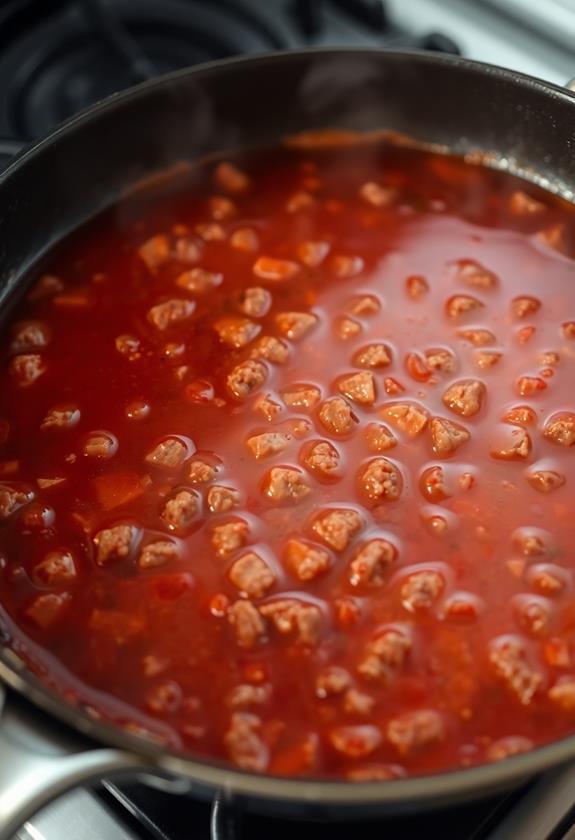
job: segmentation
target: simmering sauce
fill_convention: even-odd
[[[66,240],[37,271],[3,328],[0,351],[0,604],[7,641],[53,689],[90,713],[176,749],[232,762],[247,771],[384,780],[495,761],[575,732],[575,263],[572,259],[574,208],[513,176],[448,157],[389,145],[323,150],[303,147],[265,150],[198,167],[183,188],[166,196],[125,201]]]

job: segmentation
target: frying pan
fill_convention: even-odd
[[[329,49],[284,53],[218,62],[178,72],[146,83],[88,109],[21,154],[0,174],[0,315],[16,299],[27,271],[52,245],[152,173],[209,154],[262,144],[300,131],[334,127],[359,131],[390,129],[458,153],[480,152],[487,163],[506,167],[572,200],[575,193],[575,96],[567,90],[508,70],[441,55],[361,49]],[[248,807],[285,814],[323,817],[383,815],[453,803],[508,787],[549,768],[575,758],[575,736],[503,762],[424,777],[367,783],[277,778],[247,773],[218,763],[185,757],[86,715],[54,695],[32,675],[19,657],[8,647],[9,627],[0,617],[0,840],[6,840],[43,804],[75,784],[128,774],[182,793],[236,795]]]

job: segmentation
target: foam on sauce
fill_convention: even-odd
[[[516,178],[441,155],[383,145],[343,149],[270,149],[200,168],[182,191],[157,200],[126,201],[72,236],[53,253],[3,330],[0,384],[0,600],[13,645],[41,677],[72,702],[129,729],[158,738],[178,749],[229,760],[245,769],[278,774],[386,779],[497,760],[575,731],[575,608],[572,511],[575,480],[575,308],[572,206]]]

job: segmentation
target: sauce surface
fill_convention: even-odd
[[[162,198],[124,202],[69,238],[50,257],[2,329],[0,376],[0,617],[12,645],[43,680],[89,713],[185,751],[230,761],[245,769],[276,774],[387,779],[498,760],[575,732],[574,490],[575,486],[575,264],[572,259],[573,207],[515,178],[441,155],[376,145],[352,149],[275,149],[196,169],[186,189]]]

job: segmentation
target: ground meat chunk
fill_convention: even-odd
[[[13,329],[13,337],[10,346],[10,352],[15,353],[25,353],[35,349],[43,348],[47,346],[50,340],[50,332],[48,326],[38,321],[27,321],[16,325]]]
[[[294,341],[300,340],[314,327],[317,322],[317,317],[311,313],[299,312],[284,312],[276,315],[275,320],[279,331],[287,338]]]
[[[480,351],[475,351],[473,358],[477,367],[482,370],[488,369],[499,363],[503,355],[501,352],[490,350],[484,350]]]
[[[321,392],[319,388],[313,385],[302,384],[291,386],[282,392],[282,397],[285,405],[291,408],[303,408],[308,409],[312,408],[318,403],[321,398]]]
[[[229,571],[229,578],[232,584],[242,593],[253,598],[261,598],[275,582],[275,575],[264,560],[254,552],[250,551],[244,554],[235,561]]]
[[[126,559],[131,553],[137,534],[136,530],[133,526],[125,524],[120,524],[113,527],[98,532],[94,538],[94,542],[96,549],[96,563],[100,566],[106,566],[110,561],[114,561]]]
[[[247,544],[249,536],[249,529],[247,523],[242,520],[235,520],[218,526],[213,529],[211,541],[216,555],[220,557],[226,557],[230,555],[238,549]]]
[[[48,553],[44,559],[33,568],[32,577],[35,583],[46,586],[59,586],[66,585],[74,581],[77,576],[77,571],[75,561],[71,552],[65,549],[59,549]]]
[[[430,420],[430,429],[433,452],[440,457],[448,457],[454,453],[458,448],[470,439],[470,433],[460,425],[452,422],[443,418],[435,417]]]
[[[60,618],[69,604],[71,597],[70,593],[64,592],[60,593],[47,593],[37,596],[29,605],[25,610],[24,614],[28,620],[42,630],[47,630],[55,624]]]
[[[521,736],[506,736],[490,744],[486,751],[486,757],[488,761],[499,761],[509,757],[531,751],[535,746],[528,738]]]
[[[421,610],[428,610],[432,608],[443,592],[445,587],[445,581],[443,577],[439,572],[429,569],[423,569],[409,575],[402,584],[400,592],[402,605],[410,612],[417,612]]]
[[[80,410],[74,406],[56,406],[49,411],[41,423],[41,429],[47,429],[51,428],[66,429],[74,427],[80,421]]]
[[[220,223],[216,222],[209,222],[207,223],[201,223],[196,225],[195,228],[196,233],[206,242],[223,242],[226,238],[226,231]]]
[[[200,499],[196,491],[181,489],[174,496],[167,500],[162,510],[161,517],[171,531],[183,532],[189,529],[197,518],[200,508]]]
[[[97,431],[89,434],[84,444],[83,451],[84,455],[88,457],[100,460],[107,460],[113,457],[118,450],[119,443],[117,437],[110,432],[104,431]]]
[[[296,504],[303,500],[311,491],[305,480],[304,474],[299,469],[281,466],[270,469],[264,480],[262,488],[264,496],[275,504]]]
[[[303,447],[301,453],[301,462],[313,473],[325,479],[331,479],[337,476],[340,465],[340,453],[333,444],[328,441],[313,441]]]
[[[392,426],[411,438],[422,432],[428,423],[429,416],[426,410],[421,406],[408,403],[395,403],[385,407],[382,411],[383,415]]]
[[[369,642],[357,667],[357,671],[364,679],[386,685],[403,665],[412,647],[412,637],[409,628],[399,624],[380,628],[376,633],[373,639]]]
[[[230,724],[224,736],[224,741],[229,757],[233,763],[242,769],[251,772],[263,773],[268,767],[270,756],[269,749],[262,737],[262,722],[256,715],[246,712],[235,712],[231,717]]]
[[[292,194],[288,199],[285,206],[286,212],[293,214],[301,210],[304,210],[314,206],[316,202],[314,198],[310,193],[303,191],[299,191]]]
[[[518,528],[513,535],[513,543],[515,548],[525,557],[533,557],[546,555],[547,551],[544,536],[536,532],[535,529],[527,528]]]
[[[362,258],[358,256],[342,255],[334,255],[329,262],[329,266],[332,273],[335,277],[343,279],[354,277],[362,272],[364,267],[364,262]]]
[[[163,540],[159,540],[154,542],[149,543],[142,548],[138,561],[139,566],[144,569],[161,567],[178,559],[179,553],[177,545],[171,541]]]
[[[282,452],[289,446],[290,439],[287,434],[279,432],[270,432],[251,436],[246,441],[246,445],[256,460],[273,456]]]
[[[258,249],[259,241],[256,232],[250,228],[238,228],[230,235],[230,245],[237,250],[247,253],[253,253]]]
[[[246,346],[258,335],[261,330],[261,326],[248,319],[234,316],[228,316],[217,320],[214,324],[214,328],[222,342],[230,347],[239,348]]]
[[[218,272],[209,271],[200,267],[195,267],[178,275],[175,282],[178,287],[193,294],[204,294],[209,291],[220,286],[223,281],[223,275]]]
[[[490,450],[491,457],[501,460],[524,460],[528,458],[530,454],[532,446],[531,439],[526,430],[522,428],[507,428],[501,430],[497,438],[492,444]]]
[[[526,474],[526,478],[529,483],[534,489],[543,494],[546,494],[558,489],[566,483],[566,479],[563,474],[553,470],[539,470],[535,469]]]
[[[223,513],[228,511],[239,504],[239,492],[234,488],[218,485],[214,485],[208,489],[206,496],[206,500],[208,508],[212,513]]]
[[[225,221],[234,217],[237,213],[237,207],[230,199],[219,195],[214,195],[209,198],[208,205],[211,217],[217,221]]]
[[[556,684],[549,689],[547,696],[551,702],[562,710],[571,713],[575,711],[575,677],[571,676],[564,676]]]
[[[354,355],[351,362],[357,367],[368,368],[383,368],[388,366],[392,360],[392,356],[391,351],[388,346],[382,343],[374,343],[359,349]]]
[[[455,372],[457,365],[455,356],[451,351],[443,348],[426,350],[425,355],[428,368],[433,371],[444,373],[451,373]]]
[[[570,412],[559,412],[552,415],[546,422],[543,429],[543,436],[553,443],[566,447],[572,447],[575,443],[575,414]]]
[[[489,653],[489,661],[494,673],[517,698],[522,705],[529,705],[535,694],[543,687],[543,677],[539,672],[533,669],[528,660],[527,653],[521,640],[513,636],[499,636],[491,642]]]
[[[406,370],[413,379],[419,382],[425,382],[429,381],[432,375],[432,370],[428,367],[427,362],[419,353],[413,352],[407,354],[405,361]]]
[[[534,410],[528,406],[516,406],[507,410],[503,417],[503,421],[513,425],[524,426],[531,425],[536,422],[537,416]]]
[[[366,371],[343,377],[338,381],[338,388],[342,394],[360,405],[373,405],[376,397],[375,382],[372,374]]]
[[[444,721],[439,712],[429,709],[423,709],[405,713],[389,721],[386,728],[386,739],[397,751],[402,756],[412,755],[423,749],[426,749],[444,740],[446,734]]]
[[[332,747],[339,753],[347,758],[354,759],[362,758],[372,753],[380,746],[382,739],[381,733],[377,727],[372,725],[357,725],[353,726],[340,726],[332,728],[329,733],[329,740]]]
[[[273,399],[270,394],[260,396],[255,400],[253,408],[269,422],[273,421],[283,410],[280,404]]]
[[[375,699],[366,693],[354,688],[350,688],[345,694],[343,701],[343,709],[346,714],[365,717],[370,715],[373,709],[375,703]]]
[[[363,184],[360,188],[358,192],[359,197],[372,206],[378,208],[384,208],[390,206],[396,198],[397,194],[395,188],[383,186],[376,182],[370,181]]]
[[[201,460],[194,459],[190,462],[188,472],[189,480],[193,483],[206,483],[212,481],[216,476],[218,472],[218,467]]]
[[[137,252],[140,258],[151,272],[155,272],[169,260],[171,255],[170,242],[167,234],[156,234],[140,246]]]
[[[216,166],[213,176],[215,184],[220,188],[232,194],[240,194],[245,192],[249,189],[251,182],[249,176],[232,163],[226,161],[222,161]]]
[[[533,396],[546,389],[548,384],[541,377],[529,376],[522,376],[517,380],[516,387],[517,391],[520,396]]]
[[[262,336],[255,344],[251,352],[251,358],[262,358],[274,364],[285,364],[289,358],[290,350],[287,344],[282,340],[272,336]]]
[[[275,282],[285,282],[295,277],[301,270],[299,265],[293,261],[265,256],[260,256],[255,262],[253,266],[253,272],[255,276],[263,280]]]
[[[329,554],[325,549],[303,541],[298,539],[289,539],[286,545],[284,556],[286,565],[299,580],[306,582],[314,579],[328,571],[331,566],[331,559]]]
[[[172,470],[179,469],[184,463],[188,455],[188,447],[184,441],[176,437],[168,437],[157,444],[146,456],[146,463],[166,469]]]
[[[476,311],[484,307],[484,304],[476,298],[469,295],[460,294],[452,296],[447,300],[445,307],[448,316],[453,319],[459,319],[468,314]]]
[[[134,361],[141,358],[141,341],[135,336],[127,334],[123,334],[116,337],[115,342],[116,350],[130,361]]]
[[[479,328],[469,328],[456,331],[458,336],[468,342],[477,347],[487,346],[496,343],[496,338],[494,334],[487,329]]]
[[[31,385],[45,373],[46,367],[41,356],[37,354],[23,354],[15,356],[11,361],[9,368],[11,375],[15,377],[19,385],[25,387]]]
[[[328,242],[316,241],[306,241],[299,244],[297,251],[298,257],[303,264],[311,268],[315,268],[321,264],[329,252],[330,248]]]
[[[229,693],[226,698],[226,705],[232,709],[246,709],[253,706],[261,706],[266,704],[269,700],[272,694],[272,686],[268,684],[254,686],[249,684],[241,684],[234,687]]]
[[[262,641],[265,637],[266,628],[264,620],[256,608],[250,601],[244,600],[238,600],[231,605],[228,609],[227,615],[228,621],[234,632],[237,644],[240,648],[247,649],[253,648],[256,644]]]
[[[163,331],[175,324],[180,323],[189,318],[194,313],[195,305],[193,301],[181,299],[172,299],[156,305],[149,309],[147,315],[148,321],[159,330]]]
[[[295,599],[287,598],[266,603],[260,607],[260,613],[272,622],[276,630],[283,635],[295,635],[297,641],[304,645],[314,645],[317,641],[321,627],[322,619],[321,611],[316,605]]]
[[[357,482],[363,496],[372,502],[394,502],[400,498],[403,488],[403,479],[399,468],[386,458],[374,458],[361,467],[358,473]]]
[[[468,379],[461,380],[451,385],[445,392],[442,399],[445,406],[458,415],[465,417],[469,417],[473,416],[479,412],[485,398],[486,390],[484,384],[477,380]]]
[[[359,335],[362,331],[362,325],[356,320],[347,316],[339,316],[334,321],[334,331],[336,336],[343,341],[349,340]]]
[[[352,431],[357,420],[353,414],[350,406],[342,397],[334,397],[323,402],[319,408],[318,415],[320,421],[323,427],[329,432],[337,436],[342,436],[347,435]]]
[[[358,295],[350,301],[349,310],[352,314],[360,316],[367,316],[374,315],[380,312],[381,308],[381,304],[378,298],[374,295]]]
[[[362,527],[364,523],[360,514],[353,509],[345,508],[335,508],[337,509],[326,510],[314,518],[311,525],[312,531],[326,544],[338,552],[345,551],[351,539]]]
[[[546,209],[544,204],[521,190],[517,190],[512,193],[509,199],[509,209],[513,215],[522,216],[529,216],[536,215],[542,212]]]
[[[389,540],[382,538],[375,538],[368,541],[356,551],[349,566],[349,579],[352,586],[365,586],[378,587],[384,584],[389,567],[394,563],[397,557],[397,549]]]
[[[248,397],[266,381],[267,375],[267,368],[261,361],[255,360],[247,360],[237,365],[227,377],[227,385],[228,389],[234,397],[242,400]]]
[[[414,300],[418,300],[429,292],[429,285],[425,277],[418,275],[411,275],[406,278],[406,290],[409,297]]]
[[[368,449],[373,452],[384,452],[396,446],[397,441],[393,434],[385,425],[378,423],[369,423],[364,430],[364,435]]]
[[[518,296],[513,299],[511,303],[511,310],[513,315],[517,318],[524,318],[529,315],[535,314],[541,308],[541,303],[537,298],[530,296]]]
[[[550,628],[552,617],[552,602],[547,599],[541,597],[529,595],[518,595],[513,600],[513,606],[516,619],[518,624],[521,629],[534,636],[539,637],[547,635]]]
[[[238,307],[243,314],[249,317],[261,318],[268,313],[272,303],[272,297],[269,291],[261,287],[250,287],[243,290],[240,294],[238,300]]]
[[[565,570],[561,567],[550,563],[539,563],[530,567],[527,576],[528,582],[531,587],[543,595],[551,597],[560,595],[568,585],[569,577]]]
[[[472,287],[484,289],[492,289],[497,287],[499,283],[499,279],[497,275],[478,262],[471,260],[460,260],[455,263],[455,278],[458,282],[462,282]]]
[[[344,693],[352,684],[352,678],[348,671],[341,667],[337,666],[328,666],[321,671],[316,679],[315,688],[316,697],[323,699],[340,695]]]
[[[46,274],[41,276],[27,296],[27,299],[31,301],[37,301],[49,298],[63,291],[64,289],[64,284],[61,279],[55,276]]]

